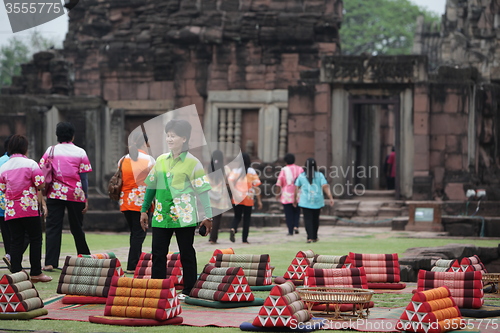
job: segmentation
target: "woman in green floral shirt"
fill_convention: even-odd
[[[203,167],[199,160],[188,151],[189,147],[188,143],[191,133],[191,125],[186,120],[170,120],[165,127],[166,139],[170,152],[158,157],[154,166],[145,181],[147,188],[141,211],[141,224],[144,230],[148,228],[148,218],[147,211],[156,196],[156,202],[152,222],[152,273],[151,278],[160,279],[166,279],[166,257],[172,236],[175,232],[183,269],[184,286],[181,298],[189,294],[197,279],[197,270],[196,253],[193,245],[196,226],[200,220],[207,230],[204,236],[211,232],[212,220],[212,214],[208,192],[211,188]],[[199,197],[204,209],[203,218],[198,218],[197,209],[197,197]]]

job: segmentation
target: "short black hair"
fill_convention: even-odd
[[[175,133],[177,135],[181,137],[185,137],[187,141],[183,143],[182,151],[186,151],[189,150],[189,142],[192,128],[191,124],[187,121],[182,119],[173,119],[168,122],[165,127],[165,133],[167,133],[171,131]]]
[[[293,164],[295,162],[295,158],[294,154],[288,153],[287,153],[284,158],[284,162],[285,161],[287,165]]]
[[[28,142],[27,138],[23,135],[15,134],[10,138],[7,150],[8,151],[8,155],[10,156],[14,154],[19,154],[26,155],[28,148]]]
[[[74,137],[75,129],[75,127],[69,122],[59,122],[56,127],[56,133],[57,139],[59,143],[66,142],[71,142]]]

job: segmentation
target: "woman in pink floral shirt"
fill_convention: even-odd
[[[75,129],[70,122],[59,122],[56,127],[56,134],[59,144],[55,145],[53,151],[53,180],[51,184],[47,184],[46,194],[47,198],[48,215],[46,221],[46,250],[44,270],[49,271],[58,267],[61,244],[64,214],[66,209],[68,210],[68,218],[71,232],[75,242],[77,254],[90,254],[83,229],[83,216],[87,210],[87,190],[88,186],[87,173],[93,171],[85,150],[73,144]],[[52,147],[48,147],[40,161],[40,166],[45,164],[51,152]]]
[[[45,214],[46,208],[41,192],[44,186],[44,178],[42,172],[36,162],[26,157],[28,146],[28,140],[23,135],[13,135],[8,145],[9,160],[0,167],[0,189],[5,195],[5,220],[9,225],[11,232],[11,273],[22,271],[22,259],[25,247],[24,242],[26,233],[29,237],[30,247],[30,274],[32,282],[50,282],[52,278],[42,273],[41,260],[42,238],[42,230],[39,209]]]
[[[287,165],[281,169],[276,185],[277,189],[276,193],[277,193],[276,197],[282,204],[284,209],[286,222],[288,229],[288,236],[292,236],[299,233],[299,229],[300,207],[294,207],[293,203],[294,201],[295,185],[295,181],[299,175],[303,172],[303,168],[295,164],[295,156],[289,153],[285,155],[284,159]]]

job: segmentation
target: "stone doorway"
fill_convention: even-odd
[[[258,130],[259,126],[259,109],[244,109],[241,115],[241,147],[242,151],[248,153],[250,156],[252,161],[259,160],[259,134]]]
[[[349,183],[353,188],[351,193],[368,190],[387,190],[387,178],[385,170],[386,158],[394,146],[398,157],[398,144],[399,128],[398,123],[400,107],[399,97],[395,96],[356,96],[350,95],[349,100],[348,143],[348,158],[350,162],[348,176]],[[396,171],[396,185],[395,192],[397,197],[399,193],[398,188],[398,174]]]

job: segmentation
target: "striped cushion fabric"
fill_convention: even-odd
[[[57,293],[64,294],[90,296],[107,297],[111,283],[112,277],[118,276],[119,272],[123,272],[120,262],[117,258],[111,259],[98,259],[75,257],[67,256],[60,277],[57,289]]]
[[[207,264],[196,282],[194,287],[191,291],[189,296],[192,297],[216,301],[239,302],[254,301],[254,296],[250,288],[242,268],[240,267],[227,267],[219,268],[209,264]]]
[[[420,270],[418,274],[417,291],[423,291],[440,287],[445,286],[449,288],[451,295],[459,308],[472,308],[476,309],[481,307],[484,302],[484,296],[482,278],[482,274],[480,271],[468,272],[432,272]]]
[[[166,278],[173,278],[174,283],[176,289],[183,289],[183,273],[182,264],[180,258],[180,254],[177,252],[167,254],[167,261],[166,265],[167,273]],[[147,279],[151,278],[152,254],[142,252],[134,272],[134,278],[140,278]]]
[[[346,255],[342,256],[322,255],[315,255],[311,264],[311,267],[316,268],[349,268],[351,265],[351,261],[350,257]]]
[[[487,272],[486,268],[477,255],[475,255],[471,257],[464,257],[460,262],[460,266],[463,272],[479,271],[485,273]]]
[[[396,325],[396,329],[408,332],[429,333],[441,333],[459,328],[465,326],[459,309],[451,296],[450,291],[446,286],[426,291],[415,293],[410,302],[401,316]]]
[[[303,280],[305,276],[305,271],[310,265],[314,256],[314,253],[311,249],[306,251],[299,251],[294,258],[288,268],[283,277],[287,280]]]
[[[296,291],[295,286],[292,282],[289,281],[283,284],[275,286],[271,291],[260,310],[258,316],[253,320],[253,325],[259,327],[296,327],[298,323],[304,324],[312,318],[312,314],[307,310],[305,305]]]
[[[258,255],[247,255],[225,254],[217,254],[216,258],[215,267],[241,267],[243,270],[249,285],[252,286],[257,286],[272,285],[272,270],[270,264],[270,257],[268,254]]]
[[[210,263],[214,264],[216,262],[216,258],[217,254],[235,254],[234,250],[232,248],[228,248],[226,249],[217,249],[214,251],[212,256],[209,262]]]
[[[461,270],[460,263],[455,259],[448,260],[446,259],[440,259],[436,261],[434,265],[431,269],[431,271],[440,272],[457,272]]]
[[[34,284],[31,282],[30,277],[24,270],[13,274],[5,275],[0,279],[0,313],[29,312],[34,310],[43,308],[44,306],[43,302],[39,296],[38,292],[35,288]]]
[[[174,282],[170,279],[138,279],[123,277],[122,278],[114,277],[111,286],[107,300],[104,313],[105,316],[136,318],[151,319],[162,321],[175,317],[181,313],[181,307],[175,291]]]
[[[363,254],[350,252],[349,255],[352,263],[352,267],[364,267],[365,269],[368,282],[393,283],[400,283],[400,267],[397,254]]]
[[[346,268],[324,269],[307,268],[304,285],[310,287],[322,286],[343,287],[357,288],[368,289],[367,278],[364,267],[358,268]]]

